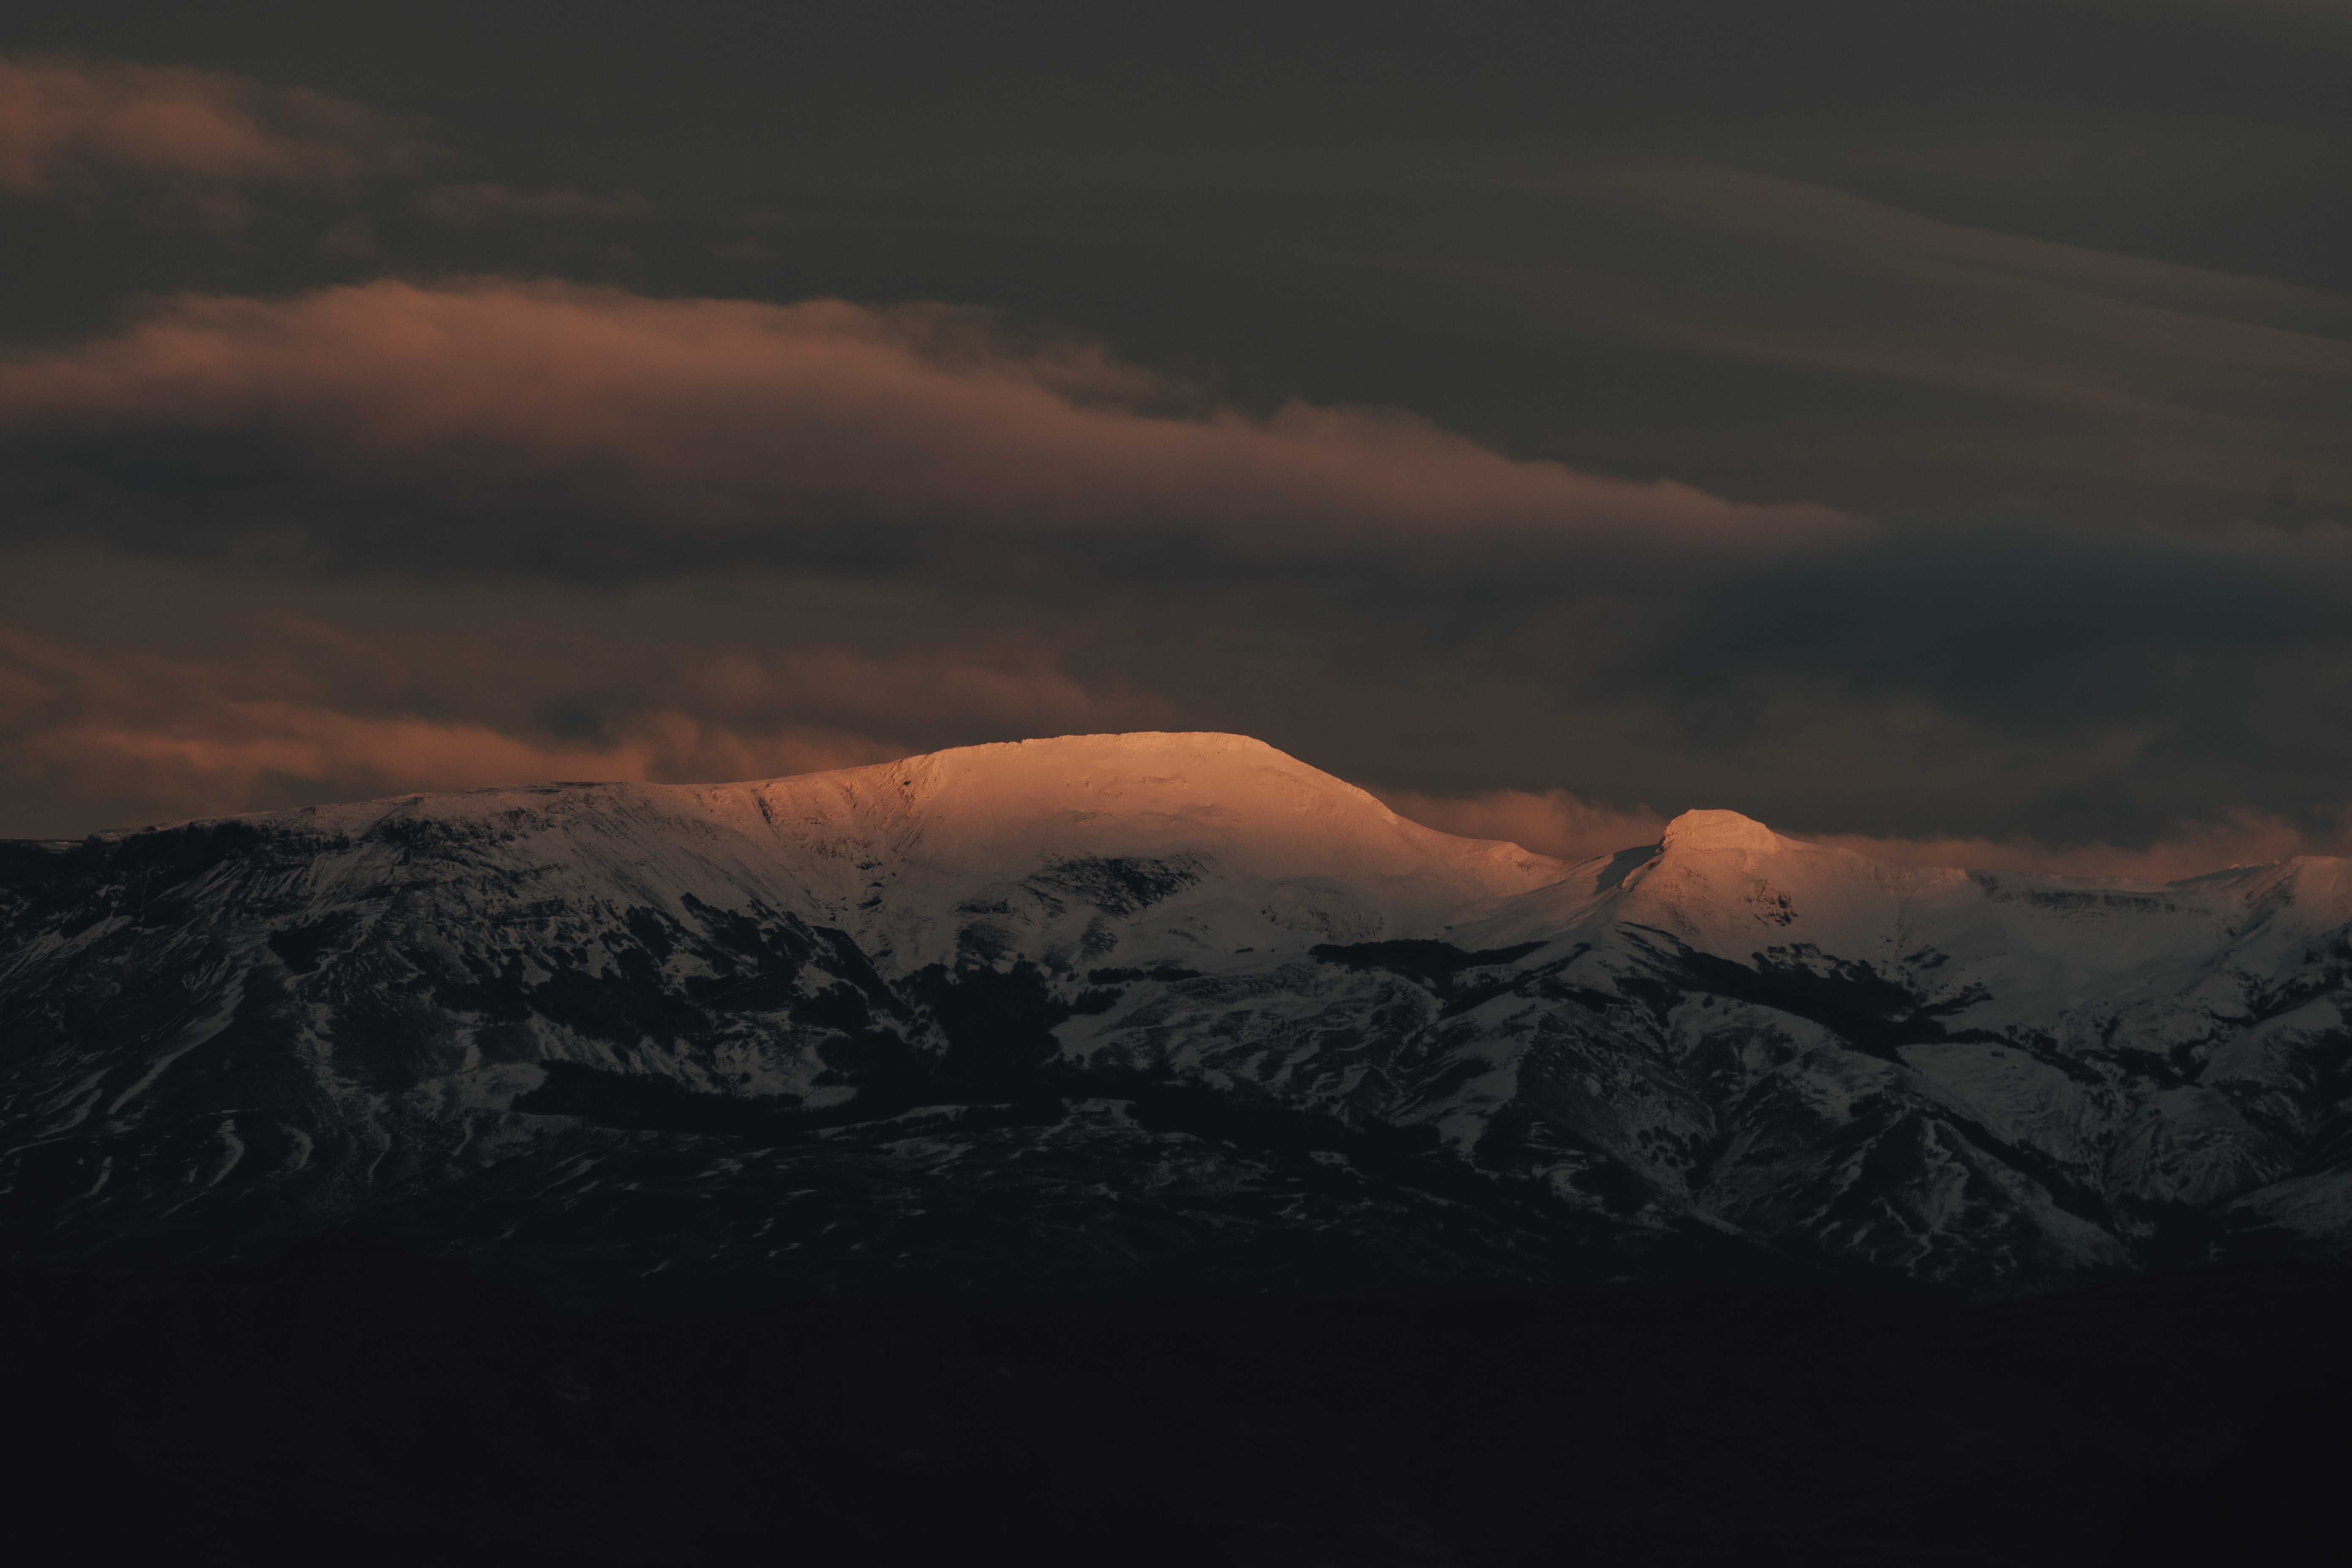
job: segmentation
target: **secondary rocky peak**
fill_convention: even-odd
[[[1779,849],[1783,842],[1764,825],[1732,810],[1706,809],[1686,811],[1667,825],[1661,842],[1666,853],[1680,850],[1740,850],[1768,853]]]

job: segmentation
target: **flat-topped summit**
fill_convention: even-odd
[[[879,764],[728,787],[753,791],[766,817],[781,828],[877,839],[963,861],[1075,853],[1130,854],[1190,850],[1340,872],[1401,877],[1438,871],[1469,876],[1492,892],[1520,891],[1558,878],[1560,863],[1496,841],[1461,838],[1401,817],[1371,795],[1255,738],[1226,733],[1148,731],[1056,737],[959,748]]]
[[[1265,924],[1331,935],[1424,937],[1560,878],[1564,865],[1503,842],[1458,838],[1401,817],[1368,793],[1251,737],[1215,732],[1145,732],[1073,736],[961,748],[887,763],[700,792],[710,807],[778,847],[852,931],[891,930],[893,951],[934,951],[952,925],[939,913],[971,903],[1020,910],[1040,894],[1034,879],[1082,860],[1121,867],[1165,866],[1201,899],[1224,903],[1194,934],[1230,946],[1263,949]]]
[[[1687,810],[1667,825],[1661,838],[1664,850],[1744,850],[1768,853],[1785,847],[1785,842],[1764,825],[1737,812],[1724,809]]]
[[[906,812],[1031,816],[1065,813],[1226,815],[1269,806],[1388,819],[1393,815],[1369,794],[1252,737],[1221,732],[1138,731],[1063,736],[953,748],[877,764],[774,779],[754,784],[765,796],[814,798],[841,791]]]

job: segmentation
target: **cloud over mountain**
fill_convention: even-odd
[[[999,648],[994,656],[931,652],[879,660],[826,649],[760,660],[738,654],[662,671],[635,685],[583,686],[560,664],[501,661],[524,713],[486,714],[468,700],[467,649],[395,649],[297,622],[262,656],[232,660],[89,654],[0,626],[0,779],[45,779],[94,801],[173,815],[233,812],[321,793],[455,790],[547,779],[693,781],[771,777],[889,759],[940,735],[1083,731],[1162,721],[1170,710],[1150,699],[1087,689],[1034,652]]]
[[[1533,841],[1645,832],[1650,808],[1735,805],[1807,835],[1864,834],[1896,857],[2137,868],[2337,845],[2352,760],[2352,567],[2341,413],[2348,377],[2344,29],[2290,5],[1853,6],[1483,9],[1439,17],[1227,11],[1113,17],[741,14],[657,27],[470,12],[448,28],[371,0],[313,26],[236,15],[18,18],[8,41],[59,51],[0,65],[0,178],[17,283],[0,301],[0,624],[26,638],[5,668],[47,694],[10,710],[8,817],[21,832],[543,772],[709,778],[1021,735],[1179,724],[1244,731]],[[365,658],[283,644],[289,617],[378,650]]]

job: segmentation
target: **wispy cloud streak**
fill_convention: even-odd
[[[232,662],[95,655],[0,627],[0,775],[46,779],[154,815],[224,814],[320,798],[457,789],[545,780],[699,782],[776,776],[877,761],[973,740],[1153,726],[1171,711],[1155,700],[1085,688],[1040,657],[989,663],[941,651],[884,661],[831,649],[768,658],[727,655],[628,689],[583,691],[564,685],[561,671],[510,666],[508,677],[541,686],[536,708],[567,710],[563,725],[489,721],[414,653],[360,642],[323,627],[296,624],[279,650]]]
[[[369,178],[416,173],[437,151],[421,139],[422,123],[304,88],[279,88],[221,71],[63,57],[0,57],[0,194],[89,201],[126,183],[161,216],[193,218],[216,227],[236,227],[250,216],[247,187],[270,184],[347,192]]]
[[[639,194],[625,192],[604,198],[567,188],[522,193],[496,183],[435,185],[418,194],[412,205],[418,213],[435,222],[465,229],[505,218],[588,221],[644,221],[656,216],[654,205]]]
[[[608,289],[488,281],[432,288],[386,280],[287,300],[185,297],[119,337],[0,367],[0,434],[15,447],[23,512],[116,524],[125,538],[187,549],[247,530],[291,531],[324,556],[435,568],[631,574],[739,563],[970,570],[1042,551],[1153,558],[1163,570],[1265,571],[1360,566],[1391,573],[1721,571],[1813,552],[1865,531],[1858,521],[1818,508],[1737,506],[1673,483],[1627,483],[1503,456],[1403,414],[1291,404],[1262,421],[1213,405],[1082,342],[1021,341],[966,310],[643,298]]]

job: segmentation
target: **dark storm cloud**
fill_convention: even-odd
[[[43,26],[156,58],[184,58],[433,115],[466,168],[436,171],[454,189],[614,204],[635,190],[661,216],[595,237],[583,214],[452,227],[416,212],[417,190],[385,191],[362,226],[318,221],[278,258],[222,252],[135,268],[117,236],[45,232],[0,303],[0,331],[55,340],[93,330],[129,289],[277,293],[380,268],[425,278],[467,271],[612,280],[649,294],[943,300],[1009,310],[1098,335],[1131,361],[1211,378],[1222,400],[1264,416],[1286,401],[1402,407],[1497,450],[1616,477],[1668,479],[1740,501],[1807,501],[1863,512],[1979,510],[2015,495],[2097,521],[2200,522],[2243,508],[2291,476],[2305,510],[2352,507],[2344,448],[2344,295],[2352,289],[2351,31],[2322,7],[2089,4],[1498,5],[1384,10],[1307,5],[1134,8],[887,5],[823,11],[683,5],[656,25],[623,8],[253,6],[227,20],[121,0]],[[2282,360],[2261,329],[2296,339]]]
[[[1563,246],[1555,260],[1519,262],[1510,279],[1530,316],[1774,377],[1794,400],[1777,422],[1752,415],[1722,435],[1718,472],[1751,460],[1765,431],[1834,489],[1866,484],[1875,510],[1960,510],[1990,499],[1988,481],[2106,521],[2216,521],[2255,505],[2277,474],[2295,474],[2302,500],[2352,512],[2352,300],[2338,294],[1945,223],[1811,184],[1692,164],[1625,163],[1570,168],[1528,182],[1585,214],[1617,212],[1619,242],[1636,237],[1650,267],[1608,266],[1593,247]]]
[[[539,768],[709,776],[1061,728],[1147,722],[1252,731],[1455,826],[1556,847],[1640,832],[1682,805],[1732,805],[1810,833],[1865,832],[1907,858],[2173,873],[2343,842],[2352,679],[2340,529],[2352,510],[2352,14],[2331,5],[2045,1],[1612,5],[742,7],[173,5],[100,0],[0,25],[0,45],[101,49],[197,75],[276,135],[295,89],[431,116],[450,159],[379,178],[138,174],[117,158],[16,188],[0,341],[0,424],[18,645],[5,670],[19,805],[62,822],[106,799],[266,803]],[[383,593],[385,668],[442,668],[457,641],[478,651],[444,679],[299,679],[302,656],[180,646],[224,636],[207,596],[335,624],[328,594]],[[143,223],[173,184],[234,197],[235,232]],[[706,592],[775,601],[710,624]],[[73,539],[84,567],[21,565]]]
[[[1873,525],[1818,509],[1742,508],[1679,486],[1623,483],[1511,458],[1399,415],[1292,405],[1259,419],[1072,337],[1024,338],[968,310],[646,298],[609,289],[487,281],[431,287],[389,281],[278,300],[184,298],[123,333],[0,365],[0,426],[13,444],[17,529],[182,556],[267,548],[285,561],[394,570],[426,581],[643,583],[743,567],[954,584],[1033,622],[1075,602],[1151,607],[1148,616],[1065,630],[1048,652],[1076,668],[1116,667],[1123,637],[1194,650],[1286,627],[1349,702],[1461,703],[1460,681],[1482,682],[1518,731],[1612,711],[1624,745],[1741,760],[1751,784],[1805,757],[1860,787],[1900,730],[1978,753],[2012,827],[2052,842],[2160,841],[2182,820],[2246,809],[2319,819],[2343,800],[2347,744],[2296,715],[2341,704],[2352,655],[2346,531],[2334,524],[2104,531],[2057,521]],[[761,759],[867,752],[750,742],[708,679],[675,669],[660,690],[605,691],[590,727],[446,736],[404,709],[373,715],[341,700],[245,738],[173,750],[133,725],[129,754],[228,781],[382,776],[401,744],[431,757],[510,771],[533,757],[633,776],[758,772]],[[775,731],[949,743],[940,717],[864,723],[840,707]],[[1157,711],[1259,728],[1200,683]],[[109,731],[42,718],[24,732],[89,750]],[[1017,733],[1052,719],[958,700]],[[893,712],[877,685],[846,678],[824,684]],[[257,725],[252,709],[216,706],[224,735]],[[793,668],[872,655],[802,649]]]
[[[2352,794],[2352,731],[2338,718],[2352,708],[2352,531],[2329,524],[2295,531],[2251,524],[2216,534],[2095,532],[2048,520],[1889,532],[1835,560],[1778,568],[1701,590],[1689,608],[1686,630],[1645,673],[1654,692],[1695,733],[1736,745],[1790,721],[1790,707],[1820,714],[1846,710],[1927,712],[2007,744],[2074,758],[2057,775],[2006,785],[2005,821],[2052,842],[2150,842],[2184,817],[2210,818],[2244,808],[2311,823],[2335,820]],[[1871,771],[1866,741],[1858,752],[1824,764]]]
[[[2003,520],[1968,529],[1948,526],[1886,533],[1835,560],[1767,570],[1705,592],[1672,668],[1685,687],[1717,686],[1726,674],[1797,673],[1867,690],[1922,695],[1958,710],[2023,724],[2135,720],[2178,713],[2192,696],[2215,701],[2253,667],[2352,650],[2352,531],[2329,524],[2299,532],[2252,525],[2218,534],[2095,532],[2050,521]]]

